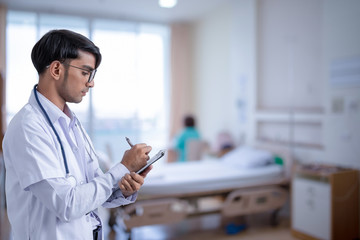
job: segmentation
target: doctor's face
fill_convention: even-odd
[[[66,101],[64,102],[78,103],[82,101],[82,99],[86,94],[94,85],[94,81],[91,78],[92,74],[94,74],[95,62],[95,57],[90,53],[83,51],[79,50],[79,57],[68,62],[62,63],[65,70],[64,73],[63,80],[60,87],[59,92],[60,96]],[[89,80],[92,80],[90,83]]]

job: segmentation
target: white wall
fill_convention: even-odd
[[[255,8],[254,1],[247,0],[245,1],[231,1],[202,19],[195,24],[193,29],[194,43],[193,51],[194,59],[193,77],[194,81],[195,111],[199,120],[198,122],[199,128],[204,138],[210,142],[214,142],[217,134],[221,131],[225,130],[232,133],[238,143],[242,136],[252,129],[246,125],[250,123],[248,114],[247,119],[243,119],[239,105],[239,101],[246,101],[247,107],[244,111],[249,111],[252,97],[252,92],[251,83],[254,79],[255,47]]]
[[[257,24],[258,38],[257,50],[258,54],[257,69],[256,115],[255,119],[256,125],[256,137],[258,141],[268,142],[287,147],[291,152],[294,158],[314,162],[323,159],[324,152],[323,129],[324,107],[324,91],[322,75],[323,44],[322,31],[323,1],[300,0],[258,0]]]
[[[326,161],[347,166],[352,166],[360,169],[360,79],[358,79],[359,83],[357,86],[333,86],[330,82],[330,74],[331,64],[335,61],[349,61],[352,57],[356,57],[360,62],[360,1],[356,0],[337,1],[337,0],[324,1],[324,33],[323,37],[324,41],[324,63],[323,67],[324,77],[324,87],[326,90],[326,106],[325,133]],[[343,111],[334,111],[331,104],[338,99],[343,99]],[[356,71],[360,71],[359,65]]]
[[[257,137],[260,105],[269,103],[260,98],[255,89],[269,89],[270,84],[276,87],[276,77],[270,77],[262,69],[270,69],[263,66],[270,62],[277,64],[277,55],[287,47],[280,44],[274,44],[275,49],[271,49],[273,58],[263,60],[264,53],[260,43],[259,32],[272,24],[260,25],[259,7],[284,8],[285,2],[289,12],[281,15],[286,18],[286,14],[296,20],[299,26],[294,26],[291,21],[284,21],[282,25],[289,29],[294,28],[291,33],[298,37],[296,44],[301,45],[302,49],[295,49],[301,58],[295,59],[296,67],[301,67],[301,78],[296,74],[296,89],[302,90],[294,94],[303,94],[296,98],[297,109],[301,109],[296,118],[306,122],[304,126],[300,124],[299,133],[302,138],[311,140],[316,134],[317,142],[311,146],[297,146],[293,149],[296,156],[299,160],[315,162],[334,163],[338,165],[360,168],[360,86],[333,87],[330,83],[330,66],[334,61],[360,56],[360,1],[356,0],[340,1],[336,0],[314,1],[306,1],[305,6],[301,0],[243,1],[233,1],[225,4],[220,8],[200,20],[194,24],[193,32],[194,42],[193,50],[194,60],[193,70],[194,88],[194,112],[198,115],[200,131],[208,141],[214,142],[217,133],[223,130],[231,132],[239,143],[243,134],[247,143],[253,143]],[[343,111],[334,113],[332,106],[339,98],[343,105]],[[278,73],[285,78],[289,76],[289,65],[283,64],[283,70]],[[300,19],[307,15],[312,16],[308,21],[308,29]],[[284,116],[273,114],[272,119],[289,119],[285,112]],[[287,105],[286,100],[282,99],[277,96],[279,100],[273,99],[275,104],[281,105],[281,99]],[[317,129],[314,133],[302,131],[302,126],[306,129]],[[308,113],[301,112],[303,107],[307,108]],[[293,41],[290,35],[285,41]],[[239,102],[246,106],[244,111]],[[272,32],[272,27],[264,30]],[[311,93],[311,99],[305,95]],[[312,49],[315,45],[319,48]],[[309,62],[304,62],[309,57]],[[271,99],[271,95],[266,97]]]

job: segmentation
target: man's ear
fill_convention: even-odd
[[[59,80],[63,69],[62,64],[58,61],[53,61],[49,66],[49,70],[50,74],[55,80]]]

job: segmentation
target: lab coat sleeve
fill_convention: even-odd
[[[118,182],[116,182],[113,186],[113,190],[112,194],[102,206],[106,208],[112,208],[117,207],[135,202],[137,198],[137,192],[132,195],[128,197],[125,197],[118,186]],[[112,168],[108,171],[113,175],[118,176],[123,176],[124,172],[129,173],[128,169],[120,163],[121,167],[119,168]],[[93,165],[95,169],[94,171],[95,173],[95,177],[101,176],[104,174],[100,168],[98,162],[94,161]]]
[[[137,192],[132,195],[128,197],[124,197],[124,196],[118,186],[118,182],[116,182],[113,186],[113,190],[112,194],[102,206],[106,208],[112,208],[117,207],[135,202],[135,201],[137,197]],[[104,174],[99,165],[99,159],[97,155],[96,157],[87,159],[89,160],[88,164],[92,166],[92,170],[94,174],[93,176],[96,177],[102,176]],[[128,169],[123,165],[119,163],[120,167],[111,168],[108,172],[115,176],[121,176],[125,175],[124,172],[129,173]],[[92,150],[94,147],[91,141],[89,140],[88,142],[91,146]],[[90,139],[86,133],[84,129],[82,129],[82,132],[87,135],[86,136],[87,139]],[[96,160],[94,161],[93,159],[97,159],[97,162]]]
[[[112,194],[102,206],[106,208],[112,208],[117,207],[135,202],[137,198],[137,192],[132,195],[128,197],[125,197],[118,186],[118,182],[113,186],[113,190]],[[122,168],[113,168],[109,170],[113,175],[117,175],[122,174],[121,169]],[[103,174],[100,168],[98,168],[95,175],[97,176],[101,176]],[[126,170],[128,174],[129,172],[126,167],[121,164],[120,164]]]
[[[55,213],[58,218],[62,221],[69,221],[80,217],[97,208],[107,201],[113,193],[113,185],[119,181],[119,176],[123,176],[128,171],[125,166],[119,163],[109,170],[106,174],[96,177],[88,183],[73,187],[68,179],[64,178],[55,178],[42,180],[29,186],[29,190],[51,211]],[[129,203],[129,200],[118,195],[117,204],[121,205]]]
[[[138,193],[137,192],[130,196],[126,198],[125,198],[120,189],[121,188],[118,188],[114,189],[113,193],[109,198],[102,206],[106,208],[113,208],[128,204],[133,203],[134,203],[137,198]]]

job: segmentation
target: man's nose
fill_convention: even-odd
[[[90,81],[92,82],[87,82],[86,86],[89,88],[93,88],[94,86],[94,80]]]

